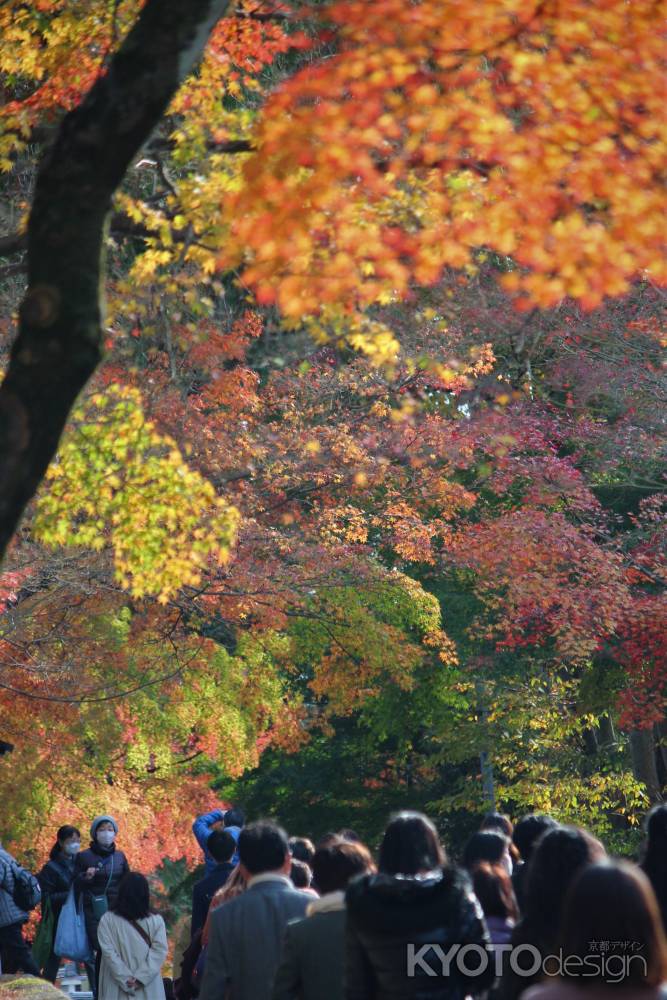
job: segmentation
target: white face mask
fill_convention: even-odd
[[[64,849],[65,853],[69,855],[76,855],[80,850],[80,842],[71,842],[64,845]]]
[[[104,847],[108,847],[112,845],[114,841],[116,835],[114,831],[104,830],[96,833],[96,838],[100,845]]]

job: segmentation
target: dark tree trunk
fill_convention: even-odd
[[[657,773],[654,735],[652,729],[644,729],[640,730],[633,730],[630,734],[630,743],[633,771],[635,778],[645,784],[651,802],[655,802],[661,799],[661,787]]]
[[[597,738],[596,729],[592,727],[586,727],[582,732],[582,736],[585,752],[588,755],[593,756],[597,754],[599,750],[598,740]]]
[[[0,390],[0,560],[28,503],[34,495],[56,450],[66,421],[76,399],[100,361],[102,350],[100,289],[104,278],[102,251],[112,196],[133,160],[158,123],[178,87],[201,54],[211,29],[227,9],[230,0],[148,0],[131,32],[80,106],[65,117],[54,143],[40,166],[28,229],[28,288],[20,309],[18,334],[12,349],[9,367]]]
[[[599,742],[601,746],[608,749],[617,743],[617,739],[612,718],[607,712],[599,718]]]

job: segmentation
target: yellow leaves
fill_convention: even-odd
[[[318,315],[306,316],[305,327],[317,342],[324,343],[332,341],[347,345],[370,359],[374,365],[380,366],[385,365],[390,366],[396,362],[400,351],[400,345],[394,333],[384,324],[360,313],[347,313],[338,308],[321,309]]]
[[[113,553],[117,580],[138,598],[152,592],[164,604],[182,586],[199,584],[203,570],[209,565],[227,561],[240,516],[199,473],[189,468],[172,440],[158,433],[151,422],[145,420],[138,391],[113,385],[104,393],[93,396],[75,412],[75,428],[66,436],[56,459],[48,471],[49,489],[39,499],[34,527],[35,536],[48,545],[82,545],[97,550],[109,547]]]

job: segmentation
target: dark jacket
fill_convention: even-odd
[[[195,884],[193,889],[191,935],[195,935],[197,931],[203,928],[211,901],[216,891],[224,885],[230,874],[235,870],[235,865],[230,862],[224,862],[216,865],[214,869],[202,879]]]
[[[667,933],[667,863],[663,860],[657,863],[652,863],[647,860],[643,860],[639,866],[647,876],[654,890],[661,914],[665,931]]]
[[[309,915],[302,919],[292,921],[288,924],[282,950],[281,962],[274,981],[272,1000],[344,1000],[343,984],[345,949],[345,926],[346,918],[342,893],[333,893],[312,902],[308,909]],[[336,905],[339,896],[341,905]]]
[[[526,881],[528,866],[526,862],[520,862],[514,866],[511,878],[516,900],[520,911],[523,911],[524,905]]]
[[[534,960],[530,952],[525,949],[526,945],[537,949],[544,957],[556,951],[557,943],[558,921],[544,920],[545,927],[538,928],[524,916],[513,929],[510,940],[511,945],[517,952],[512,962],[503,961],[503,974],[499,984],[498,995],[503,1000],[518,1000],[524,991],[544,977],[541,967],[534,969],[529,976],[528,972],[534,965]],[[553,926],[549,927],[550,922]]]
[[[174,981],[174,995],[177,1000],[194,1000],[199,994],[199,989],[194,980],[194,975],[202,950],[202,931],[200,930],[193,935],[189,945],[184,951],[180,967]]]
[[[45,911],[47,899],[50,903],[52,911],[57,918],[67,897],[70,888],[74,880],[76,859],[60,853],[58,856],[47,861],[40,871],[37,876],[42,892],[42,915]]]
[[[75,873],[75,882],[77,890],[83,894],[83,906],[87,933],[91,946],[97,950],[97,928],[99,921],[93,914],[92,897],[107,894],[109,908],[113,907],[117,898],[118,886],[125,873],[129,871],[129,865],[123,852],[118,850],[113,843],[108,849],[95,842],[91,842],[90,848],[79,853],[76,858]],[[91,880],[85,879],[85,871],[92,866],[97,871]]]
[[[466,875],[457,869],[448,868],[425,876],[366,875],[354,880],[347,889],[346,975],[345,1000],[457,1000],[484,992],[494,982],[494,966],[489,957],[477,975],[471,976],[458,968],[454,953],[446,971],[440,954],[424,946],[437,944],[446,956],[453,944],[479,946],[488,950],[489,940],[481,909]],[[468,953],[464,965],[474,969],[480,963]]]

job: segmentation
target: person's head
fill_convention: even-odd
[[[225,828],[234,827],[243,828],[245,824],[245,815],[242,809],[234,807],[227,810],[224,815],[224,824]]]
[[[339,839],[319,845],[313,859],[313,885],[321,895],[344,890],[350,880],[356,876],[372,872],[375,867],[370,852],[366,846],[361,843],[346,841]]]
[[[524,923],[531,926],[543,945],[550,946],[555,942],[559,928],[564,900],[570,886],[580,871],[592,864],[603,861],[606,855],[604,848],[598,840],[586,831],[573,827],[557,827],[546,832],[540,839],[535,848],[528,867],[524,899]]]
[[[657,861],[663,868],[667,867],[667,804],[662,803],[657,805],[649,812],[646,822],[646,829],[645,862],[650,869]]]
[[[136,920],[146,917],[150,914],[150,894],[148,882],[145,876],[137,872],[130,871],[125,874],[119,883],[116,901],[113,907],[114,912],[128,920]]]
[[[231,861],[236,849],[236,843],[232,834],[228,831],[217,829],[211,832],[206,842],[207,849],[215,861],[219,864]]]
[[[311,866],[313,857],[315,853],[315,848],[311,840],[307,838],[297,837],[291,837],[289,840],[289,846],[292,857],[297,860],[305,863]]]
[[[379,871],[390,874],[414,875],[420,873],[424,873],[443,866],[446,861],[446,856],[433,823],[423,814],[410,811],[403,811],[393,815],[385,831],[379,852]]]
[[[513,826],[510,818],[508,815],[493,811],[488,813],[484,816],[480,825],[480,831],[499,831],[510,839],[512,838]]]
[[[51,860],[63,854],[73,858],[79,851],[81,844],[81,835],[79,830],[73,825],[66,824],[59,828],[56,835],[56,841],[53,846],[50,853]]]
[[[510,877],[505,867],[499,863],[494,864],[487,861],[483,861],[476,864],[472,871],[472,879],[474,892],[482,907],[485,917],[498,917],[514,921],[518,918],[518,908]]]
[[[99,815],[93,820],[90,830],[91,841],[103,847],[108,848],[113,844],[118,832],[118,826],[116,820],[111,815]]]
[[[512,863],[509,851],[509,838],[496,829],[477,832],[470,837],[465,845],[462,860],[465,868],[471,871],[476,864],[483,861],[503,865],[508,874],[512,872]]]
[[[278,872],[289,875],[292,860],[289,850],[289,845],[286,832],[272,821],[261,820],[250,824],[241,831],[238,842],[239,859],[247,878],[266,872]]]
[[[319,838],[316,844],[316,851],[322,848],[326,847],[343,839],[337,832],[329,831]]]
[[[290,878],[296,888],[303,889],[309,888],[311,883],[312,875],[311,869],[307,863],[294,858],[292,858],[290,869]]]
[[[518,851],[521,858],[524,862],[528,861],[539,838],[548,830],[556,828],[558,825],[554,819],[544,814],[530,814],[521,818],[515,825],[512,837],[513,842]]]
[[[342,839],[350,842],[357,843],[362,843],[360,836],[354,830],[350,828],[344,828],[338,832],[337,836]]]
[[[651,885],[642,871],[635,866],[624,862],[592,864],[581,870],[572,882],[565,900],[560,937],[563,957],[563,976],[575,979],[578,987],[598,987],[603,983],[621,988],[633,987],[637,989],[660,986],[667,977],[667,944],[658,906]],[[599,965],[597,975],[587,972],[585,976],[580,975],[584,959],[589,959],[585,966],[589,968],[592,955]],[[593,952],[594,944],[603,941],[612,947],[602,955]],[[628,950],[628,942],[632,942],[632,951]]]

